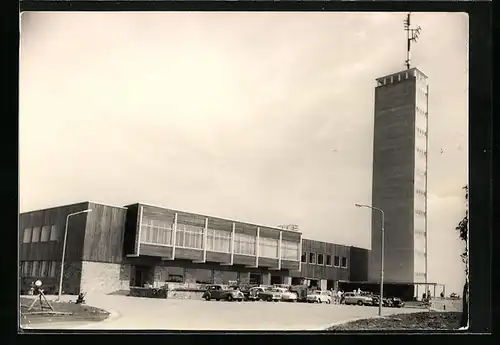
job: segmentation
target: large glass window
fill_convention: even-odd
[[[32,267],[32,275],[33,277],[37,277],[39,274],[39,261],[34,261]]]
[[[334,256],[334,267],[339,267],[340,265],[340,257],[338,256]]]
[[[29,269],[29,263],[28,261],[24,261],[22,267],[21,275],[24,276],[28,276],[29,274],[28,275]]]
[[[282,259],[287,260],[298,260],[299,258],[299,243],[297,242],[282,240],[281,257]]]
[[[27,228],[25,229],[24,230],[23,239],[23,243],[30,243],[31,241],[32,234],[32,230],[31,228]]]
[[[259,256],[263,257],[274,258],[278,258],[278,246],[279,240],[277,239],[268,238],[264,237],[260,237],[259,242]]]
[[[342,257],[341,260],[341,267],[343,268],[347,268],[347,259],[346,257]]]
[[[312,264],[316,264],[316,254],[314,253],[309,253],[309,263]]]
[[[256,237],[257,236],[247,235],[248,234],[235,233],[234,248],[234,252],[238,254],[251,255],[255,255]]]
[[[51,227],[50,236],[50,241],[55,241],[59,239],[59,234],[58,227],[56,225],[52,225]]]
[[[172,245],[172,236],[173,232],[172,227],[173,224],[168,224],[164,222],[150,220],[143,223],[141,229],[141,242],[146,243],[164,245]]]
[[[211,251],[229,253],[230,251],[231,233],[227,231],[219,230],[207,229],[207,250]]]
[[[176,246],[188,248],[201,249],[203,248],[203,228],[189,225],[182,224],[178,224],[176,231]]]
[[[40,272],[40,277],[44,277],[48,276],[49,261],[41,261]]]
[[[50,233],[50,226],[43,226],[41,231],[41,235],[40,240],[42,242],[49,241]]]
[[[40,240],[40,227],[35,227],[34,229],[33,227],[32,238],[32,242],[39,242]]]
[[[48,272],[49,270],[49,276],[51,277],[55,277],[56,275],[57,262],[55,261],[51,261],[49,265],[50,266]]]

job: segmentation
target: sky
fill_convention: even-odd
[[[19,150],[20,154],[20,212],[90,200],[120,206],[140,202],[265,225],[298,224],[304,237],[370,249],[371,212],[354,207],[354,203],[371,203],[371,198],[375,78],[405,69],[406,35],[403,25],[405,13],[288,12],[102,12],[24,12],[21,17]],[[464,274],[459,255],[463,247],[454,228],[465,214],[463,186],[467,184],[468,164],[468,16],[461,13],[412,13],[412,24],[422,28],[418,43],[412,49],[412,64],[429,76],[428,230],[429,234],[429,281],[447,284],[447,292],[460,292]]]

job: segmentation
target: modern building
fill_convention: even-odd
[[[325,289],[335,287],[337,281],[349,281],[351,276],[366,278],[368,251],[363,249],[304,239],[301,232],[202,215],[143,204],[135,204],[124,207],[110,206],[92,202],[81,203],[24,213],[20,215],[19,229],[21,290],[27,290],[34,279],[42,279],[46,291],[55,293],[58,289],[65,229],[67,225],[67,242],[64,267],[63,288],[64,293],[76,294],[82,291],[108,293],[146,284],[162,285],[166,282],[205,283],[222,283],[234,281],[268,284],[307,284]],[[93,211],[86,213],[78,213],[88,209]]]
[[[397,73],[378,78],[375,90],[375,108],[373,156],[373,178],[372,205],[383,210],[385,214],[385,247],[384,282],[405,285],[413,287],[416,283],[427,284],[427,220],[427,177],[428,87],[427,76],[415,67]],[[380,282],[381,242],[381,214],[374,211],[372,215],[372,243],[369,255],[369,269],[368,278],[370,282]]]

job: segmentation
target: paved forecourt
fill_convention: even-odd
[[[377,316],[378,312],[378,307],[368,307],[320,304],[276,302],[236,302],[193,300],[155,299],[122,296],[101,295],[91,295],[86,298],[88,304],[97,307],[109,310],[113,312],[109,320],[84,324],[69,324],[37,325],[32,328],[47,329],[53,328],[80,329],[96,329],[119,330],[129,329],[146,330],[293,330],[323,330],[336,323],[362,318]],[[384,315],[422,311],[417,309],[395,308],[384,308]]]

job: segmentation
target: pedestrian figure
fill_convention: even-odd
[[[441,292],[440,295],[441,298],[444,298],[444,292]]]
[[[343,304],[345,301],[344,291],[341,291],[341,299],[340,304]]]
[[[339,291],[337,291],[336,301],[339,305],[341,303],[342,297],[342,293],[339,289]]]

